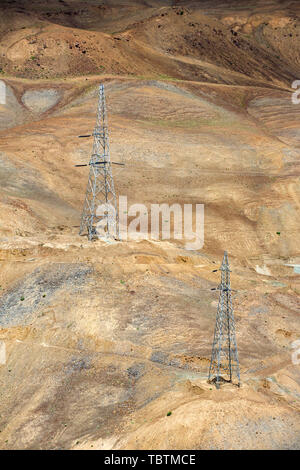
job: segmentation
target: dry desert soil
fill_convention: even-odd
[[[300,319],[300,240],[300,105],[292,102],[292,82],[300,78],[300,2],[285,0],[211,1],[132,0],[47,0],[2,0],[0,7],[0,77],[6,88],[6,102],[0,105],[0,320],[0,449],[300,449]],[[77,135],[90,133],[95,123],[98,83],[105,85],[109,125],[111,159],[126,165],[113,169],[117,194],[127,196],[129,204],[205,204],[205,241],[202,250],[187,250],[185,244],[179,240],[89,241],[78,233],[89,168],[75,166],[89,161],[92,148],[91,139],[78,139]],[[218,300],[218,271],[224,250],[228,251],[232,274],[232,283],[242,387],[225,384],[219,390],[206,382]]]

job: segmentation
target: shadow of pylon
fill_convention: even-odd
[[[224,377],[220,376],[219,377],[215,377],[209,380],[208,381],[209,384],[215,385],[217,389],[219,389],[221,385],[226,384],[224,383],[229,383],[239,388],[240,388],[240,384],[237,384],[233,383],[231,379],[225,379]]]

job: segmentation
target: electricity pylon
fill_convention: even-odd
[[[212,383],[215,383],[218,389],[221,382],[233,382],[235,375],[238,381],[238,386],[240,386],[240,376],[238,355],[235,331],[235,324],[232,304],[230,280],[230,272],[227,253],[225,250],[221,268],[220,266],[221,276],[221,282],[218,288],[220,291],[216,322],[208,380]]]
[[[93,146],[93,150],[89,164],[90,168],[88,181],[79,234],[82,235],[86,230],[88,235],[88,239],[91,240],[97,236],[97,224],[101,223],[101,227],[105,227],[106,237],[112,237],[117,238],[119,229],[117,204],[111,165],[109,149],[109,141],[108,134],[104,88],[103,83],[99,87],[99,95],[98,104],[96,125],[92,134],[94,139]],[[99,206],[103,208],[99,212]],[[80,167],[86,165],[76,165]]]

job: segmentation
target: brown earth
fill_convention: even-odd
[[[6,105],[0,105],[0,287],[0,340],[5,342],[7,361],[0,366],[0,449],[181,449],[298,449],[300,440],[300,367],[292,362],[295,341],[300,339],[299,304],[299,275],[293,265],[299,265],[300,152],[299,107],[291,102],[292,81],[300,78],[299,55],[299,5],[291,1],[205,2],[98,2],[68,1],[30,2],[25,1],[2,1],[0,9],[0,65],[6,86]],[[205,204],[205,242],[202,250],[190,251],[179,241],[91,242],[77,234],[89,170],[73,165],[88,162],[92,141],[76,137],[91,131],[95,121],[98,82],[105,83],[108,111],[112,160],[126,163],[114,172],[117,193],[128,196],[128,203]],[[231,264],[238,347],[240,356],[242,388],[225,385],[219,391],[206,382],[217,305],[219,274],[212,272],[219,266],[224,249],[228,251]]]

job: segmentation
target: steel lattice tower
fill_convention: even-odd
[[[111,165],[109,149],[109,144],[104,87],[101,83],[99,87],[99,96],[96,125],[92,134],[94,139],[93,146],[93,150],[89,164],[90,168],[88,181],[79,234],[81,235],[87,231],[89,240],[97,236],[97,230],[96,232],[97,223],[106,219],[106,233],[107,237],[111,236],[117,239],[119,229],[117,204]],[[115,209],[115,216],[109,211],[104,215],[97,215],[97,208],[101,205],[110,205]]]
[[[221,282],[218,288],[220,291],[216,322],[208,380],[213,383],[219,388],[221,382],[232,382],[235,375],[240,387],[240,376],[238,355],[235,331],[235,324],[232,304],[230,280],[230,272],[227,252],[225,251],[221,267],[220,266],[221,276]]]

